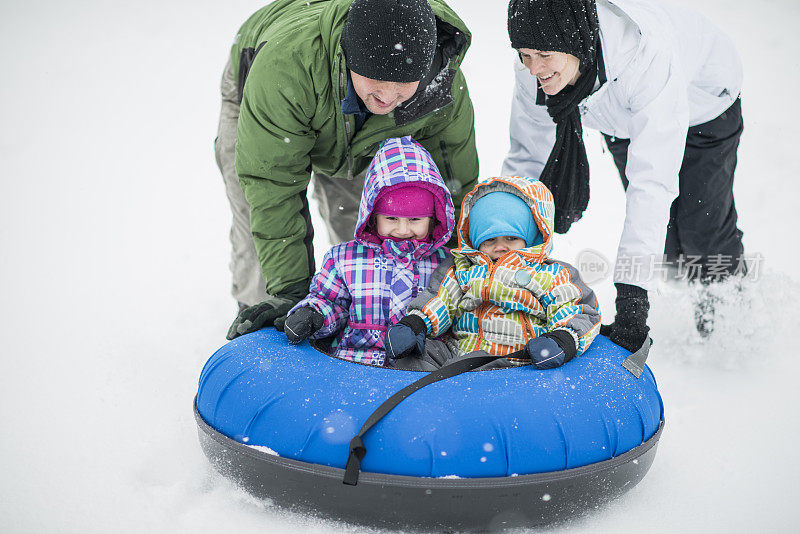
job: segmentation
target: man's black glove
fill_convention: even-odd
[[[531,359],[532,364],[538,369],[550,369],[558,367],[569,361],[575,356],[577,351],[574,339],[569,333],[564,330],[555,330],[544,334],[527,342],[525,350]]]
[[[289,286],[276,295],[268,295],[267,299],[261,303],[242,309],[229,329],[226,337],[229,341],[241,335],[257,331],[264,327],[273,326],[282,332],[287,312],[308,294],[309,282],[305,281]]]
[[[284,331],[290,343],[296,344],[306,339],[322,327],[324,320],[323,315],[311,307],[304,306],[298,309],[291,315],[286,318],[284,327]]]
[[[616,312],[615,320],[611,325],[601,325],[600,333],[606,336],[613,342],[631,352],[635,352],[642,347],[648,336],[649,330],[647,323],[649,308],[649,303],[647,291],[637,286],[627,284],[617,283]]]
[[[425,323],[421,318],[415,315],[407,315],[397,323],[389,327],[386,334],[384,343],[387,359],[391,361],[416,354],[421,356],[424,352],[425,346],[425,337],[427,330]]]

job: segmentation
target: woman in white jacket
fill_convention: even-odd
[[[553,192],[556,203],[556,232],[566,232],[586,208],[589,197],[589,170],[582,138],[583,125],[603,132],[626,189],[626,216],[618,250],[614,279],[617,290],[615,322],[602,329],[613,341],[633,351],[647,339],[648,291],[657,283],[652,269],[663,257],[685,268],[688,261],[697,267],[688,271],[691,277],[706,283],[744,270],[743,251],[732,191],[736,154],[742,129],[739,95],[742,78],[741,61],[730,39],[699,14],[652,0],[510,0],[508,26],[510,39],[524,66],[517,71],[510,126],[511,147],[503,166],[503,174],[539,177]],[[698,330],[705,333],[713,326],[698,314]],[[706,302],[699,309],[708,311]]]

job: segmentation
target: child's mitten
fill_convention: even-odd
[[[289,341],[294,344],[298,343],[306,339],[322,327],[325,318],[317,311],[310,307],[305,306],[298,309],[285,320],[284,331]]]
[[[413,355],[423,355],[425,347],[425,336],[427,329],[423,320],[417,316],[413,315],[408,315],[402,319],[396,324],[389,327],[385,336],[385,347],[387,360],[391,361]]]
[[[550,369],[558,367],[570,360],[575,356],[576,352],[575,342],[572,336],[567,332],[563,330],[554,330],[531,340],[526,345],[525,350],[531,359],[533,365],[538,369]]]

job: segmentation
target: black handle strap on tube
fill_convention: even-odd
[[[361,428],[357,435],[352,438],[349,445],[349,456],[346,464],[343,484],[357,486],[360,470],[360,465],[367,452],[362,440],[363,436],[377,423],[402,401],[421,388],[434,383],[472,370],[500,358],[511,357],[524,357],[526,351],[522,350],[511,354],[502,356],[496,356],[490,355],[484,351],[476,351],[477,356],[473,356],[461,359],[432,372],[407,386],[393,395],[378,407],[368,418]]]

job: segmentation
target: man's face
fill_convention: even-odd
[[[412,97],[418,88],[419,81],[405,83],[381,81],[367,78],[356,73],[351,70],[350,73],[354,88],[356,92],[371,113],[379,115],[384,115],[393,111],[396,107]]]

